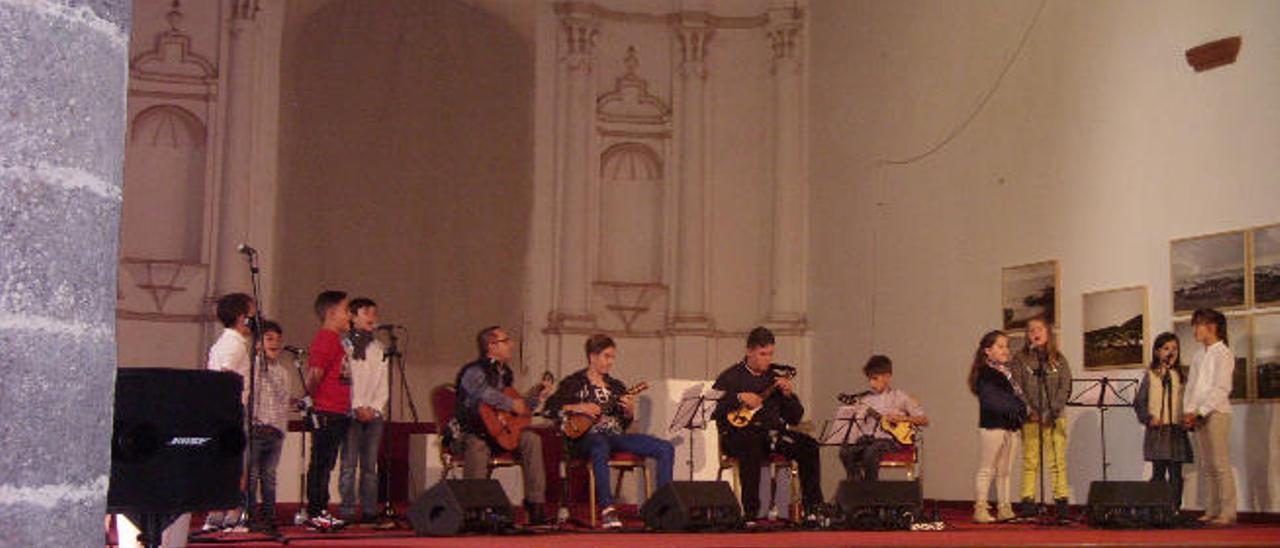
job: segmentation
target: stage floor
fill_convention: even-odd
[[[192,545],[221,544],[252,547],[287,546],[314,547],[443,547],[447,546],[591,548],[613,546],[715,547],[832,546],[993,546],[1018,545],[1063,546],[1074,545],[1107,546],[1280,546],[1280,523],[1242,524],[1228,528],[1136,530],[1110,530],[1090,529],[1081,522],[1057,527],[1032,524],[1003,524],[981,525],[969,523],[967,513],[956,509],[943,509],[942,516],[946,526],[944,531],[892,532],[833,531],[806,531],[781,528],[748,532],[722,533],[649,533],[642,530],[638,521],[628,520],[628,529],[614,533],[571,528],[559,530],[551,528],[511,535],[465,536],[442,538],[415,537],[411,530],[376,530],[355,525],[337,533],[321,534],[292,526],[282,527],[280,540],[253,533],[242,534],[222,533],[191,537]]]

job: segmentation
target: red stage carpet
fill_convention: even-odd
[[[1242,524],[1231,528],[1159,530],[1105,530],[1091,529],[1082,524],[1052,527],[1027,524],[978,525],[969,523],[965,514],[955,510],[943,510],[947,530],[912,532],[803,531],[765,531],[745,533],[665,533],[566,531],[545,530],[536,533],[499,536],[465,536],[446,538],[414,537],[411,531],[379,531],[358,527],[331,534],[318,534],[293,526],[280,529],[289,546],[310,547],[440,547],[465,546],[507,548],[516,547],[593,548],[610,546],[699,547],[842,546],[1004,546],[1011,545],[1172,546],[1280,546],[1280,524]],[[257,534],[218,534],[193,540],[192,546],[216,545],[262,547],[286,545]],[[639,526],[639,522],[628,522],[629,526]]]

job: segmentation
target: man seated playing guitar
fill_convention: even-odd
[[[489,473],[488,465],[495,446],[480,416],[479,407],[484,404],[500,410],[526,415],[532,412],[551,391],[551,383],[544,381],[542,391],[525,398],[512,398],[502,392],[513,384],[513,373],[509,365],[513,352],[513,340],[501,326],[489,326],[475,336],[480,358],[463,366],[458,374],[455,418],[461,431],[453,443],[456,452],[461,452],[464,459],[463,477],[467,479],[485,479]],[[524,503],[530,525],[545,523],[545,481],[541,438],[533,432],[523,431],[515,454],[521,463],[525,497]]]
[[[816,519],[815,510],[823,503],[818,446],[813,438],[800,432],[787,429],[787,425],[799,424],[805,410],[795,394],[790,379],[776,372],[789,369],[772,363],[775,341],[773,333],[767,328],[757,327],[748,334],[745,358],[721,372],[712,388],[724,392],[712,415],[719,427],[721,452],[738,460],[743,511],[748,521],[756,520],[760,508],[759,489],[761,467],[773,451],[798,462],[803,504],[805,508],[804,520]],[[745,426],[734,426],[730,415],[742,408],[755,411]]]
[[[882,424],[899,425],[907,424],[912,428],[926,426],[929,422],[919,402],[904,391],[890,387],[893,375],[892,361],[886,356],[874,354],[862,368],[870,389],[849,402],[855,409],[855,419],[850,437],[857,436],[855,442],[841,446],[840,457],[849,479],[871,481],[878,480],[879,462],[883,455],[901,449],[904,445]]]
[[[656,488],[660,488],[671,481],[674,458],[674,448],[670,442],[649,435],[624,433],[634,417],[636,392],[648,386],[642,383],[629,391],[621,381],[608,375],[616,359],[616,344],[610,336],[595,333],[585,342],[585,350],[588,367],[564,378],[556,391],[547,402],[547,413],[559,413],[563,421],[576,415],[590,417],[595,423],[576,439],[571,439],[579,429],[566,430],[572,453],[589,458],[595,478],[596,503],[601,507],[601,523],[604,528],[618,528],[622,525],[613,503],[608,462],[612,451],[629,452],[656,461]]]

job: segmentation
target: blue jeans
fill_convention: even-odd
[[[341,497],[339,516],[344,519],[356,517],[357,493],[357,480],[358,478],[358,500],[362,518],[371,518],[377,514],[378,478],[376,465],[384,424],[383,418],[377,418],[367,422],[351,421],[347,430],[347,438],[342,448],[339,481],[339,490]],[[359,471],[357,479],[357,467]]]
[[[248,476],[249,502],[251,508],[256,507],[260,488],[262,507],[254,516],[266,519],[273,519],[276,499],[276,472],[282,449],[284,434],[274,428],[259,425],[254,427],[250,440],[250,447],[252,463]]]
[[[578,451],[585,454],[590,459],[595,478],[596,500],[599,507],[604,508],[614,504],[608,462],[611,452],[620,451],[633,453],[642,457],[656,459],[656,479],[655,490],[672,481],[674,456],[674,448],[670,442],[644,434],[632,434],[610,435],[595,433],[589,433],[580,440]]]

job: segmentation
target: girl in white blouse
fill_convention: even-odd
[[[1235,358],[1229,347],[1225,315],[1213,309],[1201,309],[1194,312],[1192,318],[1195,339],[1204,346],[1205,350],[1191,371],[1183,401],[1184,414],[1182,422],[1185,428],[1196,428],[1202,468],[1208,480],[1209,491],[1206,503],[1206,512],[1199,520],[1218,526],[1229,526],[1236,521],[1236,485],[1230,462],[1228,447],[1231,425],[1231,404],[1229,398],[1232,388]]]

